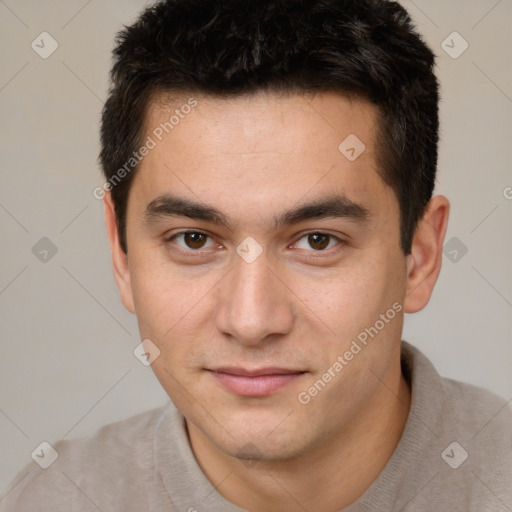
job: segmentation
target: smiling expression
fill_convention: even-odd
[[[124,305],[137,315],[141,338],[150,340],[162,351],[151,367],[172,400],[193,426],[223,452],[234,456],[249,442],[266,458],[283,459],[295,456],[345,428],[383,392],[381,380],[400,372],[397,354],[402,328],[403,315],[397,315],[306,406],[296,397],[319,379],[350,347],[356,335],[376,322],[394,303],[404,302],[407,278],[406,259],[400,247],[399,206],[394,192],[379,176],[376,142],[377,114],[372,104],[327,92],[311,96],[263,94],[227,99],[197,96],[197,106],[172,129],[142,161],[131,185],[127,213],[128,273],[118,280]],[[169,117],[184,96],[170,103],[153,101],[146,120],[147,136]],[[352,161],[338,147],[351,134],[364,144],[364,151]]]

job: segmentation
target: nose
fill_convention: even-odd
[[[248,263],[241,258],[237,258],[234,269],[227,275],[221,286],[218,297],[216,316],[216,327],[223,334],[245,345],[255,346],[265,341],[270,341],[288,333],[292,330],[294,321],[294,312],[291,294],[285,284],[269,266],[266,258],[263,253],[255,262]]]

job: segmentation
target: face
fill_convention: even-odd
[[[361,100],[350,100],[336,94],[324,93],[309,97],[259,94],[248,98],[218,99],[197,96],[193,108],[183,108],[190,98],[153,102],[148,114],[146,138],[151,137],[156,144],[143,159],[132,184],[127,209],[127,269],[120,285],[124,305],[137,314],[141,339],[149,339],[161,352],[151,367],[176,406],[194,427],[223,452],[235,456],[242,450],[253,450],[266,459],[289,459],[317,445],[334,432],[340,432],[372,400],[396,357],[402,329],[402,304],[406,293],[407,263],[400,248],[399,207],[393,191],[379,176],[376,149],[377,114],[373,106]],[[161,134],[162,127],[178,108],[180,121]]]

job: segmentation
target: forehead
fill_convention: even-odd
[[[195,96],[183,94],[162,94],[154,96],[149,103],[146,113],[146,133],[165,137],[171,134],[181,143],[191,136],[207,150],[209,143],[224,144],[227,148],[231,146],[255,153],[263,151],[305,153],[311,148],[328,150],[337,149],[340,142],[350,135],[359,135],[369,150],[367,156],[373,152],[373,144],[378,126],[378,111],[374,105],[362,98],[354,98],[331,92],[323,92],[311,94],[284,94],[259,92],[254,94],[227,98],[201,95]]]
[[[155,146],[141,162],[132,186],[137,197],[146,204],[164,192],[180,193],[185,196],[239,211],[272,208],[277,211],[280,205],[296,203],[302,199],[315,200],[327,194],[340,193],[361,203],[364,196],[373,195],[373,202],[379,202],[379,197],[390,193],[379,175],[375,145],[378,117],[375,107],[365,100],[352,99],[333,93],[320,93],[313,95],[285,95],[259,93],[247,97],[220,98],[197,95],[161,96],[151,100],[146,117],[144,140],[152,140]]]

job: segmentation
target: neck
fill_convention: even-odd
[[[402,374],[398,360],[398,367],[391,368],[370,399],[349,424],[310,450],[291,460],[279,461],[261,460],[250,466],[245,461],[241,461],[222,452],[192,423],[187,422],[190,441],[195,456],[204,473],[220,493],[229,501],[252,512],[294,512],[298,510],[314,510],[337,511],[353,503],[374,481],[387,463],[396,448],[404,430],[410,407],[410,389]]]

